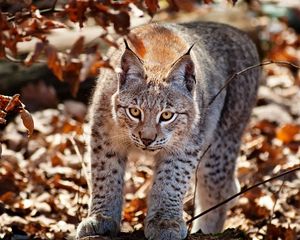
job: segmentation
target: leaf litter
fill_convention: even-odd
[[[31,120],[26,120],[28,116],[27,112],[16,117],[15,121],[10,122],[1,133],[2,153],[0,169],[0,238],[7,239],[63,239],[74,232],[78,223],[87,215],[88,201],[88,188],[82,168],[82,159],[86,160],[85,151],[86,142],[84,135],[87,125],[84,119],[87,109],[81,103],[71,102],[64,104],[60,104],[57,109],[47,109],[36,112],[31,115],[36,125],[29,139],[22,123],[22,119],[26,128],[30,128]],[[272,98],[267,94],[259,94],[257,105],[262,111],[254,111],[251,121],[244,135],[238,165],[237,175],[240,180],[242,187],[247,187],[300,164],[300,113],[299,109],[300,96],[299,72],[293,71],[287,67],[271,65],[264,67],[266,79],[261,87],[272,93]],[[244,194],[238,199],[237,203],[229,212],[225,227],[245,230],[245,236],[238,239],[274,239],[295,240],[300,238],[300,172],[294,172],[287,176],[275,180]],[[129,164],[125,176],[125,199],[123,213],[122,230],[126,232],[142,230],[147,207],[146,202],[147,192],[151,186],[152,169],[151,164],[143,159],[137,159]],[[300,61],[298,54],[285,48],[299,46],[299,39],[287,45],[283,40],[270,54],[272,58],[282,60],[281,56],[299,65]],[[274,105],[281,106],[280,111],[289,116],[290,121],[283,121],[277,118],[266,118],[262,116],[264,109]],[[186,197],[184,218],[191,218],[193,192]],[[4,118],[7,110],[6,105],[1,107],[0,117]],[[288,84],[282,75],[282,71],[288,75]],[[15,102],[17,98],[11,98],[6,102]],[[79,39],[77,44],[81,45],[83,40]],[[53,67],[56,60],[53,54]],[[277,32],[273,38],[279,37]],[[155,4],[152,11],[156,11]]]

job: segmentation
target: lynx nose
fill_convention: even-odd
[[[150,145],[155,139],[141,138],[141,140],[146,147]]]
[[[148,130],[150,129],[144,129],[144,131],[143,132],[139,132],[139,136],[141,140],[145,147],[149,146],[152,142],[154,142],[157,136],[157,134],[152,131],[152,129]]]

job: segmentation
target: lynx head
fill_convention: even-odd
[[[196,117],[195,104],[193,99],[195,88],[195,80],[194,65],[190,55],[190,48],[188,52],[169,64],[165,65],[160,65],[147,59],[142,59],[129,48],[125,41],[126,48],[121,59],[121,71],[118,81],[118,90],[114,96],[113,101],[113,112],[114,120],[124,129],[126,129],[125,133],[130,140],[136,147],[149,151],[156,151],[161,149],[170,150],[180,147],[182,143],[189,134],[192,125]]]

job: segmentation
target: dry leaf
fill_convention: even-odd
[[[30,113],[25,109],[24,108],[21,112],[21,118],[25,127],[26,127],[28,134],[28,136],[31,136],[33,132],[34,128],[34,122],[32,117]]]
[[[159,8],[159,5],[158,0],[145,0],[145,3],[148,9],[149,14],[152,16],[156,13]]]
[[[300,133],[300,127],[299,125],[291,124],[286,124],[277,129],[276,133],[276,137],[281,140],[281,141],[285,143],[289,143],[294,140],[295,135]]]
[[[17,107],[18,106],[20,106],[20,102],[19,98],[21,96],[18,94],[14,94],[16,95],[12,96],[10,100],[4,110],[7,111],[5,112],[11,111]]]
[[[84,48],[84,36],[80,36],[77,40],[73,45],[70,52],[70,58],[74,58],[78,57],[81,52],[82,54],[82,52]]]
[[[25,65],[29,66],[33,64],[38,58],[41,54],[44,49],[45,45],[45,43],[43,42],[38,42],[37,44],[36,42],[35,50],[27,55],[27,56],[24,62],[25,64]]]

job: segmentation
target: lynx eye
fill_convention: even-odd
[[[139,119],[137,120],[141,119],[141,110],[137,108],[133,107],[129,108],[127,108],[126,111],[129,116],[130,117],[136,119],[134,120]]]
[[[164,111],[166,112],[161,113],[159,120],[161,122],[170,122],[174,120],[176,116],[175,113],[168,111]]]

